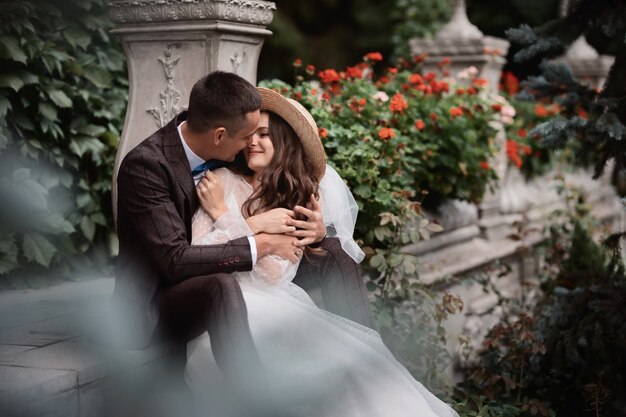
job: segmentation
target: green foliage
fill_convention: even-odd
[[[618,40],[618,46],[615,51],[616,58],[602,90],[583,85],[574,79],[568,68],[561,64],[545,62],[542,66],[542,75],[530,77],[524,84],[525,91],[520,97],[527,99],[546,99],[559,105],[561,119],[546,122],[536,127],[530,134],[541,136],[546,144],[557,148],[572,147],[577,159],[595,167],[595,177],[602,175],[608,160],[615,159],[617,172],[622,173],[626,172],[626,70],[626,19],[623,14],[614,11],[626,9],[625,0],[579,0],[568,2],[568,15],[549,22],[540,27],[533,29],[526,25],[507,31],[509,38],[523,48],[514,56],[517,61],[541,58],[551,58],[563,53],[566,47],[580,36],[599,28],[607,38]],[[580,118],[581,111],[589,118]]]
[[[392,17],[394,20],[392,35],[392,40],[394,48],[394,53],[397,57],[410,55],[409,40],[413,38],[432,38],[437,32],[452,16],[452,2],[441,0],[396,0],[392,13]]]
[[[127,86],[124,57],[120,47],[108,32],[111,27],[102,0],[71,0],[59,8],[45,1],[3,2],[3,22],[0,28],[0,137],[0,196],[3,200],[0,228],[1,237],[0,274],[55,268],[65,275],[94,255],[93,249],[111,240],[112,229],[110,192],[112,168],[127,98]]]
[[[502,314],[501,319],[489,332],[473,364],[465,369],[466,381],[458,387],[457,397],[466,402],[481,399],[492,407],[510,406],[516,412],[504,415],[584,416],[623,416],[626,411],[626,382],[624,378],[626,363],[623,353],[626,343],[626,277],[619,243],[624,233],[611,236],[603,246],[593,240],[594,223],[590,215],[590,209],[580,191],[565,187],[562,191],[567,208],[553,212],[550,225],[546,228],[545,263],[541,280],[541,290],[536,297],[523,297],[521,301],[507,298],[498,293],[498,307]],[[494,288],[490,280],[485,280],[485,288],[493,293]]]

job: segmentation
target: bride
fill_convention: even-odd
[[[285,248],[285,258],[270,255],[260,258],[251,271],[236,273],[248,311],[250,329],[266,375],[267,389],[282,409],[299,416],[384,417],[402,417],[457,416],[455,412],[412,377],[384,345],[377,332],[317,307],[304,290],[292,283],[302,256],[323,256],[319,249],[307,248],[303,251],[294,246]],[[359,263],[364,255],[352,238],[357,209],[352,195],[337,173],[325,163],[325,155],[313,117],[298,103],[271,90],[258,88],[263,101],[261,120],[252,140],[244,151],[247,166],[234,171],[222,168],[208,174],[208,178],[219,190],[223,198],[204,199],[199,192],[202,206],[193,218],[192,244],[215,244],[254,234],[250,227],[256,216],[266,211],[318,204],[311,196],[319,196],[325,221],[332,224],[332,234],[340,239],[343,249]],[[209,337],[206,333],[188,343],[185,377],[193,392],[204,399],[222,379],[212,354]]]

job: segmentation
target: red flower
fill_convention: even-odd
[[[363,75],[363,70],[357,67],[347,67],[346,69],[346,73],[347,77],[357,79],[361,79]]]
[[[394,67],[389,67],[388,69],[388,73],[393,74],[394,74],[394,75],[398,73],[398,69]]]
[[[517,77],[510,71],[505,71],[502,78],[503,82],[502,85],[504,90],[510,95],[516,94],[519,90],[519,81]]]
[[[300,58],[296,58],[298,59],[295,59],[292,65],[297,68],[301,67],[302,66],[302,62]]]
[[[379,130],[378,135],[382,140],[387,140],[395,137],[395,133],[392,128],[383,127]]]
[[[486,171],[490,169],[490,166],[488,162],[484,161],[480,162],[480,166],[483,170],[487,170]]]
[[[583,119],[586,120],[588,119],[588,114],[584,109],[580,108],[577,111],[578,116]]]
[[[333,69],[327,69],[318,73],[318,75],[321,80],[324,84],[330,84],[335,82],[339,82],[340,80],[339,74]]]
[[[328,137],[328,133],[327,129],[323,128],[319,128],[319,134],[320,138],[326,138]]]
[[[293,94],[293,98],[298,101],[300,101],[302,98],[302,94],[301,92],[297,92]]]
[[[422,84],[423,82],[422,76],[419,74],[411,74],[408,79],[409,83],[412,84]]]
[[[307,74],[312,75],[314,74],[316,69],[314,65],[308,64],[305,69],[307,73]]]
[[[531,155],[532,154],[532,150],[530,146],[526,145],[523,145],[522,149],[523,153],[527,155]]]
[[[418,63],[424,61],[428,56],[428,54],[427,53],[423,53],[419,55],[416,55],[413,59],[415,63]]]
[[[327,101],[330,100],[330,95],[327,93],[323,93],[322,95],[322,99]]]
[[[441,59],[437,65],[438,65],[438,67],[442,68],[450,64],[451,63],[451,59],[447,57]]]
[[[390,109],[392,112],[403,113],[404,110],[408,108],[408,104],[401,93],[397,93],[391,98],[390,105]]]
[[[462,95],[465,94],[465,90],[462,88],[457,88],[456,90],[456,94],[458,95]]]
[[[477,87],[483,87],[488,85],[488,81],[486,79],[482,78],[477,78],[473,80],[472,79],[472,84]]]
[[[517,168],[520,168],[522,164],[522,161],[519,155],[519,143],[513,140],[509,139],[506,142],[506,152],[509,159]]]
[[[378,52],[369,52],[371,53],[367,53],[364,57],[364,59],[371,61],[382,61],[383,59],[382,54]]]
[[[431,81],[432,90],[434,93],[438,93],[442,91],[447,92],[449,91],[449,85],[447,82],[443,82]]]
[[[522,138],[526,138],[528,136],[528,132],[523,128],[519,128],[517,134],[518,136]]]
[[[467,93],[467,94],[471,95],[475,95],[477,94],[477,90],[473,87],[468,87],[466,91]]]
[[[450,116],[454,118],[454,117],[458,117],[463,115],[463,109],[462,109],[459,107],[451,107],[449,110]]]
[[[499,112],[502,110],[502,105],[498,103],[495,103],[491,105],[491,106],[494,111]]]
[[[416,129],[420,130],[424,129],[425,126],[425,122],[421,119],[420,119],[416,121],[415,124]]]
[[[438,118],[438,116],[433,112],[431,112],[429,116],[429,117],[432,121],[436,121]]]
[[[388,77],[386,76],[381,76],[378,80],[380,84],[385,84],[389,82],[390,81]]]
[[[534,111],[536,116],[541,117],[547,117],[548,115],[548,111],[545,106],[541,105],[542,104],[537,104]]]
[[[431,81],[435,79],[436,78],[436,74],[433,72],[427,72],[429,73],[425,74],[423,78],[427,81]]]

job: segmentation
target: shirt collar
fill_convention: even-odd
[[[205,160],[201,158],[196,154],[190,148],[185,141],[182,134],[182,124],[187,122],[185,120],[177,126],[178,133],[186,156],[190,167],[190,171],[197,167],[205,162]]]

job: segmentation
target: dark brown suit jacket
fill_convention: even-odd
[[[149,137],[127,154],[121,164],[117,178],[118,192],[117,228],[120,245],[116,268],[115,298],[118,319],[124,321],[126,344],[141,346],[147,344],[158,322],[159,314],[155,298],[159,288],[180,282],[190,277],[222,272],[247,271],[252,269],[251,253],[248,239],[244,237],[221,245],[191,246],[191,220],[199,204],[189,166],[176,126],[184,119],[184,113]]]

